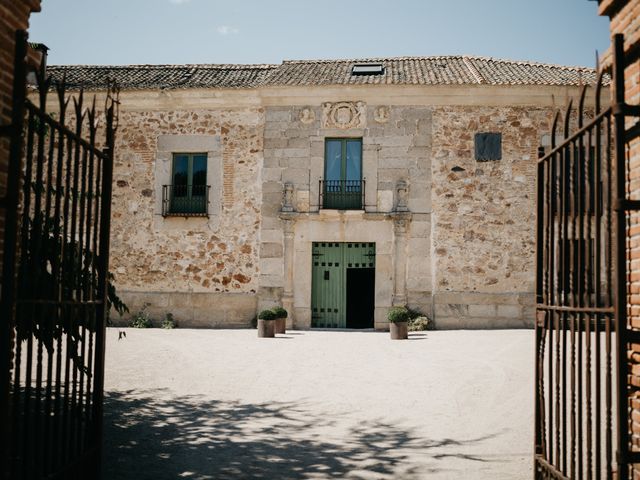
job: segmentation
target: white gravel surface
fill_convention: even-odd
[[[361,332],[293,331],[274,339],[258,339],[255,330],[126,329],[126,339],[118,340],[118,329],[108,329],[105,392],[105,479],[430,479],[515,480],[532,478],[533,404],[533,330],[431,331],[411,334],[408,341],[390,341],[388,333]]]

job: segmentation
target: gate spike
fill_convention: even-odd
[[[38,91],[41,111],[42,110],[44,113],[46,105],[46,100],[49,90],[51,86],[51,78],[44,75],[44,71],[42,69],[38,69],[35,73],[36,77],[36,81],[38,86]]]
[[[600,98],[601,90],[604,78],[604,70],[600,70],[596,81],[595,94],[595,113],[597,116],[600,112],[601,107]]]
[[[90,136],[91,143],[92,145],[95,138],[97,128],[96,113],[96,95],[93,96],[92,104],[90,109],[88,109],[87,115],[89,124]]]
[[[588,85],[586,84],[582,86],[579,99],[578,110],[578,129],[582,128],[583,124],[584,104]]]
[[[554,118],[552,125],[551,134],[551,150],[555,149],[556,141],[556,132],[559,121],[560,111],[558,110],[555,115]]]
[[[564,120],[564,137],[565,139],[569,138],[570,120],[571,111],[572,107],[573,99],[570,99],[566,109]]]
[[[66,95],[66,71],[63,75],[61,82],[56,82],[56,88],[58,96],[59,106],[59,111],[60,117],[59,121],[62,126],[64,126],[65,120],[65,116],[69,101],[69,99]]]
[[[81,88],[77,97],[75,96],[73,97],[74,107],[76,115],[76,130],[78,134],[81,130],[84,114],[83,107],[82,109],[83,102],[84,90],[85,89]]]

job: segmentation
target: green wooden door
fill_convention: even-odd
[[[312,249],[312,327],[319,328],[346,328],[347,287],[346,289],[347,268],[375,268],[375,243],[369,242],[314,242]]]

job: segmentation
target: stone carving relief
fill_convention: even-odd
[[[374,114],[374,120],[378,123],[383,124],[388,122],[390,117],[390,112],[389,107],[385,106],[380,106],[375,109]]]
[[[293,192],[294,188],[292,183],[286,182],[284,186],[283,195],[283,201],[282,212],[293,212]]]
[[[300,111],[299,118],[299,120],[304,124],[310,124],[314,122],[316,117],[315,118],[315,113],[312,108],[306,107]]]
[[[365,106],[364,102],[337,102],[335,103],[327,102],[323,104],[323,127],[328,128],[337,128],[344,129],[364,127],[366,115]]]

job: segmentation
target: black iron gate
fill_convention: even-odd
[[[26,97],[27,62],[27,34],[20,30],[16,35],[15,73],[12,124],[2,129],[10,138],[10,159],[7,193],[5,200],[6,212],[0,315],[0,351],[3,362],[0,369],[0,435],[1,447],[0,470],[5,478],[98,478],[100,461],[105,334],[107,307],[109,235],[114,136],[117,120],[117,90],[111,87],[106,97],[104,113],[97,112],[95,99],[87,106],[81,90],[72,99],[66,94],[64,81],[54,85],[41,71],[36,72],[38,98],[34,103]],[[49,91],[57,92],[56,112],[47,112]]]
[[[596,110],[587,114],[584,107],[589,88],[583,87],[576,109],[569,104],[561,120],[559,114],[555,117],[551,133],[551,151],[545,155],[542,146],[538,165],[537,202],[537,286],[534,471],[536,479],[629,479],[631,464],[639,458],[631,449],[627,353],[629,344],[636,335],[627,325],[627,224],[630,210],[640,208],[640,202],[629,201],[626,194],[625,117],[637,113],[637,108],[624,104],[624,60],[622,35],[614,37],[613,84],[613,101],[604,109],[599,100],[607,77],[601,72],[594,88]]]

